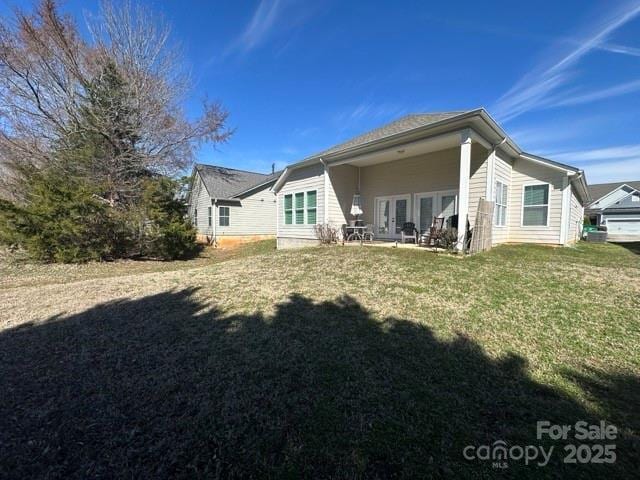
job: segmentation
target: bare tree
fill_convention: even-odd
[[[108,199],[112,204],[136,189],[136,172],[175,174],[192,162],[195,147],[202,142],[223,142],[233,133],[226,127],[227,113],[219,103],[203,102],[203,114],[193,122],[188,119],[182,105],[192,86],[178,50],[170,42],[170,29],[164,21],[142,7],[134,7],[127,2],[115,6],[109,2],[103,2],[100,17],[88,19],[92,38],[88,43],[82,40],[72,19],[59,15],[55,0],[42,0],[32,15],[17,11],[14,25],[5,19],[0,25],[0,162],[11,180],[24,164],[40,167],[52,162],[60,152],[73,151],[79,139],[89,136],[100,139],[107,148],[101,148],[89,166],[91,172],[106,179]],[[106,75],[117,76],[118,87],[111,96],[105,88],[97,99],[95,93]],[[5,184],[5,196],[9,189]]]

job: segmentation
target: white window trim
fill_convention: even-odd
[[[499,206],[504,206],[505,208],[504,225],[497,224],[499,223],[494,223],[494,227],[503,229],[507,227],[508,223],[507,218],[508,218],[509,204],[509,192],[510,186],[501,179],[495,179],[493,189],[493,193],[495,205],[496,209]],[[500,183],[503,187],[507,189],[507,197],[505,205],[498,204],[497,197],[497,183]],[[495,213],[494,216],[495,219]]]
[[[282,220],[283,220],[282,224],[287,228],[291,227],[295,225],[300,225],[295,223],[295,192],[287,192],[282,194]],[[286,221],[286,196],[291,195],[291,223],[287,224]]]
[[[319,224],[319,214],[320,208],[318,207],[318,203],[319,188],[310,188],[305,190],[299,190],[282,193],[282,225],[287,228],[292,227],[298,227],[313,226]],[[316,223],[309,223],[308,218],[308,211],[307,192],[316,191],[316,206],[314,207],[316,212]],[[295,196],[300,193],[303,194],[303,223],[295,223],[296,215],[296,210],[301,210],[295,207]],[[286,216],[284,207],[285,203],[285,198],[288,194],[292,196],[292,224],[286,224]]]
[[[223,206],[218,206],[218,227],[229,227],[231,226],[230,221],[230,215],[231,211],[229,206]],[[227,218],[228,220],[228,224],[226,225],[221,225],[220,222],[223,218]],[[220,208],[221,210],[222,208],[226,208],[228,213],[227,215],[223,215],[222,216]]]
[[[520,224],[521,228],[532,229],[549,228],[550,224],[550,210],[551,202],[552,184],[548,182],[534,182],[522,184],[521,203],[521,222]],[[524,225],[524,210],[525,206],[524,202],[525,192],[526,187],[531,186],[539,186],[542,185],[548,185],[548,203],[546,204],[547,212],[546,225]],[[541,207],[546,206],[543,204],[539,205],[530,205],[527,207]]]
[[[319,212],[318,203],[318,189],[314,188],[315,189],[306,190],[304,193],[304,207],[305,225],[318,225],[318,210]],[[309,223],[308,212],[309,208],[307,200],[308,200],[308,192],[315,192],[316,198],[316,206],[314,207],[316,216],[316,221],[313,223]]]
[[[306,191],[297,191],[293,196],[293,205],[292,203],[293,213],[292,224],[299,226],[303,226],[307,225],[306,218]],[[296,205],[296,197],[298,194],[302,194],[302,198],[303,200],[302,204],[302,208],[298,208]],[[296,222],[297,216],[297,211],[303,210],[303,222],[299,224]]]
[[[374,228],[378,227],[377,223],[378,215],[378,200],[387,200],[391,202],[391,200],[403,199],[407,201],[407,222],[411,222],[415,224],[415,219],[413,218],[414,206],[410,204],[415,198],[416,194],[406,193],[401,194],[397,194],[380,196],[374,197],[374,220],[373,222]],[[400,235],[390,230],[386,235],[380,238],[400,238]],[[390,204],[390,218],[392,213]],[[457,204],[457,196],[456,198],[456,206]],[[390,219],[389,223],[391,223]]]
[[[458,213],[458,203],[459,199],[458,190],[456,189],[452,189],[450,190],[444,190],[425,192],[421,192],[413,194],[413,223],[417,224],[419,219],[419,198],[427,196],[430,196],[434,198],[435,203],[433,206],[433,210],[440,209],[441,205],[441,197],[443,196],[454,195],[454,215]],[[383,198],[382,196],[377,198]],[[441,216],[442,212],[439,212]]]

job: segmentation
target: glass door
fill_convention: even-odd
[[[435,217],[434,209],[436,202],[436,198],[435,194],[428,193],[426,194],[420,194],[416,195],[416,213],[415,211],[416,227],[420,233],[427,233],[432,224],[434,215]]]
[[[391,225],[389,213],[390,213],[390,208],[391,198],[376,198],[376,209],[375,228],[376,234],[382,237],[387,237],[389,234]]]
[[[395,215],[392,217],[392,221],[396,238],[397,237],[400,237],[402,228],[404,224],[408,221],[408,217],[409,199],[408,197],[400,198],[402,197],[394,197],[393,201],[394,205],[394,211]]]
[[[401,230],[404,223],[411,221],[410,208],[410,195],[397,195],[399,196],[377,197],[375,201],[375,233],[380,238],[395,239],[401,237]]]

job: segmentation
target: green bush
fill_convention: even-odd
[[[112,246],[105,238],[105,232],[111,231],[108,208],[103,202],[94,196],[94,190],[87,184],[76,179],[67,177],[52,171],[34,173],[29,179],[30,183],[28,192],[29,200],[23,206],[4,201],[0,202],[0,240],[6,243],[23,247],[32,258],[43,261],[68,262],[81,262],[101,259],[108,255]]]
[[[188,257],[197,253],[196,232],[185,216],[185,206],[176,197],[177,183],[162,177],[148,179],[143,184],[139,202],[126,206],[114,207],[100,197],[100,188],[85,181],[50,169],[29,174],[28,200],[22,205],[0,200],[0,243],[23,247],[33,259],[48,262],[79,263],[94,260],[137,257],[141,256],[169,260]]]

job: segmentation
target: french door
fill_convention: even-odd
[[[414,210],[414,216],[417,229],[422,233],[428,231],[432,223],[434,217],[445,217],[445,227],[448,227],[452,217],[457,213],[457,191],[447,191],[420,193],[415,195]]]
[[[401,230],[404,223],[410,221],[410,195],[396,195],[398,196],[377,197],[375,205],[375,228],[376,236],[382,238],[389,238],[391,239],[400,238]]]

